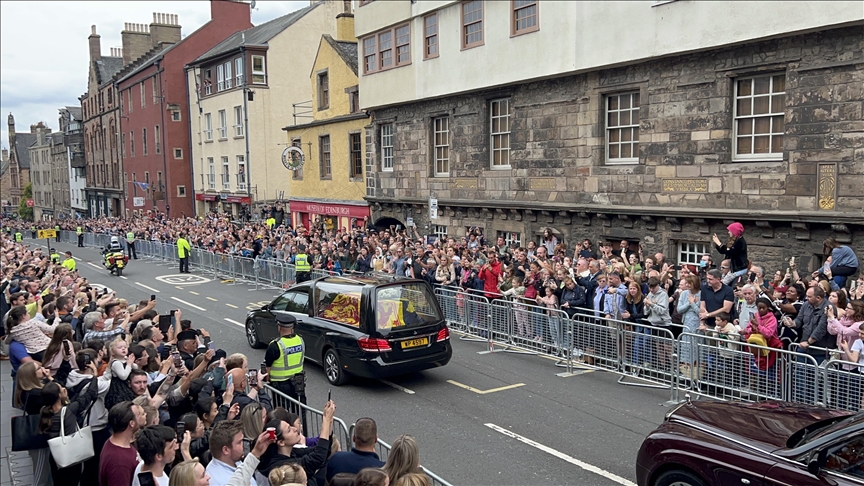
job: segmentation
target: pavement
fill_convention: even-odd
[[[400,434],[411,434],[418,440],[422,465],[455,485],[520,485],[635,486],[635,457],[643,438],[663,420],[670,391],[617,384],[618,375],[595,370],[569,377],[557,376],[565,369],[554,366],[554,361],[538,356],[508,353],[488,353],[487,344],[461,340],[454,333],[452,341],[454,351],[452,361],[445,367],[386,380],[354,379],[347,385],[332,389],[332,398],[337,406],[337,416],[349,424],[364,416],[376,419],[380,438],[390,443]],[[93,282],[109,286],[131,302],[157,296],[157,309],[162,314],[177,308],[198,327],[207,328],[218,348],[246,354],[252,368],[262,363],[264,351],[251,349],[245,340],[244,326],[246,312],[270,302],[280,291],[213,279],[193,266],[191,275],[179,274],[178,267],[144,259],[132,260],[121,278],[112,276],[100,266],[99,250],[78,248],[74,244],[54,243],[59,252],[72,250],[82,274]],[[9,453],[8,429],[3,426],[0,472],[0,485],[27,485],[29,456]],[[307,364],[309,405],[320,409],[331,389],[318,365]],[[3,424],[8,423],[11,386],[8,361],[0,364]]]

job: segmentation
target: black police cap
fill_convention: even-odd
[[[281,327],[291,327],[295,326],[296,322],[296,318],[289,314],[280,314],[276,316],[277,325]]]

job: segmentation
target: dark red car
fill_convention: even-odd
[[[639,486],[726,486],[739,485],[762,486],[830,486],[864,485],[864,411],[858,413],[783,402],[740,403],[700,401],[692,403],[689,399],[666,415],[665,421],[644,440],[637,457],[637,482]]]

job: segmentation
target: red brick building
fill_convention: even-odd
[[[154,28],[177,34],[173,44],[154,45],[149,53],[126,67],[117,76],[116,86],[120,102],[120,154],[122,158],[126,193],[125,209],[127,215],[135,211],[157,210],[175,216],[194,215],[194,196],[191,174],[188,89],[197,89],[193,86],[187,87],[184,66],[234,33],[252,27],[249,3],[231,0],[210,0],[211,19],[201,27],[181,40],[180,29],[175,17],[156,14],[150,28],[151,34]]]

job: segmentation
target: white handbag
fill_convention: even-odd
[[[81,428],[76,425],[78,430],[70,435],[65,435],[65,418],[66,408],[65,406],[60,410],[61,417],[60,432],[60,436],[48,440],[48,446],[58,468],[63,468],[80,463],[94,457],[94,451],[92,433],[90,426]]]

